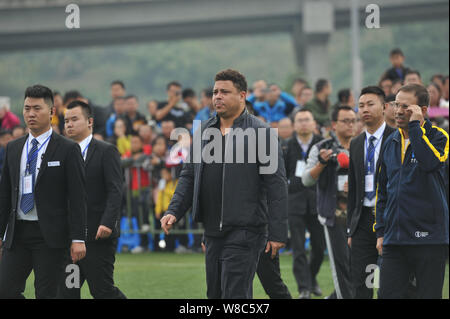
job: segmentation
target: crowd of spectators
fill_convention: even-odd
[[[114,80],[110,86],[110,101],[101,106],[90,100],[77,90],[66,91],[64,94],[54,91],[55,111],[52,117],[52,129],[64,135],[64,116],[66,105],[75,100],[81,100],[91,105],[94,115],[94,137],[116,145],[122,157],[126,178],[124,182],[127,192],[123,207],[123,216],[134,216],[138,221],[141,234],[141,245],[133,252],[140,252],[150,248],[183,251],[188,248],[199,249],[198,235],[193,240],[184,235],[175,235],[171,238],[165,238],[165,244],[160,247],[162,238],[158,235],[150,238],[146,235],[148,231],[159,226],[158,220],[164,213],[174,192],[184,153],[179,151],[175,157],[169,153],[176,141],[170,139],[171,132],[176,128],[181,127],[187,128],[192,134],[197,127],[193,125],[193,120],[206,120],[215,114],[214,107],[212,102],[213,88],[205,88],[198,93],[176,81],[168,83],[166,89],[167,98],[162,101],[141,101],[121,80]],[[330,115],[337,106],[348,106],[357,111],[354,92],[347,88],[342,88],[333,96],[333,83],[328,79],[320,79],[313,84],[304,79],[296,78],[288,91],[283,91],[280,86],[262,79],[254,82],[247,94],[247,107],[254,115],[274,128],[278,128],[279,137],[284,145],[296,134],[294,130],[294,117],[298,110],[309,110],[315,119],[314,134],[327,138],[331,131],[331,122]],[[433,123],[448,131],[449,103],[449,77],[441,74],[434,74],[428,81],[421,78],[421,73],[404,65],[405,57],[401,49],[393,49],[389,56],[392,67],[383,72],[377,85],[384,91],[388,102],[394,101],[396,93],[402,85],[412,83],[425,85],[430,95],[429,116]],[[0,172],[2,166],[6,143],[27,133],[21,115],[11,112],[9,98],[0,96]],[[385,118],[388,125],[394,126],[393,111],[387,107],[385,111]],[[363,128],[358,118],[354,128],[354,136],[362,132]],[[192,226],[192,221],[187,220],[185,225]]]

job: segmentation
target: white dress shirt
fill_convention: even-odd
[[[365,143],[364,146],[364,161],[365,167],[364,165],[365,169],[366,167],[368,144],[371,136],[373,136],[376,138],[373,142],[374,146],[376,146],[375,149],[374,160],[375,166],[376,168],[377,164],[381,147],[383,136],[383,135],[386,125],[385,121],[377,130],[374,134],[370,134],[367,130],[365,131],[366,137]],[[366,197],[364,197],[364,199],[363,206],[370,207],[374,207],[376,203],[376,197],[375,197],[371,200],[370,200]],[[376,171],[374,171],[374,176],[376,173]],[[376,187],[375,184],[374,187]]]
[[[80,147],[82,154],[84,162],[85,161],[86,161],[88,149],[91,141],[93,137],[93,136],[91,133],[89,136],[82,141],[78,143]]]
[[[23,184],[23,177],[25,176],[25,172],[27,164],[27,143],[28,145],[28,152],[30,152],[33,146],[32,141],[35,137],[39,144],[37,146],[38,150],[36,167],[35,176],[35,183],[37,178],[40,168],[43,156],[46,150],[51,138],[46,142],[47,138],[51,136],[52,132],[52,128],[46,132],[37,137],[32,136],[30,133],[26,142],[23,147],[20,165],[19,193],[17,215],[17,219],[31,221],[37,221],[38,217],[36,207],[36,203],[30,212],[24,214],[20,207],[21,200],[22,196]],[[33,188],[33,192],[35,195],[35,191]],[[46,143],[43,145],[44,141]]]

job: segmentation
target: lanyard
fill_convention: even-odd
[[[378,138],[378,140],[374,147],[373,151],[372,156],[369,156],[369,152],[368,147],[369,149],[369,143],[366,135],[366,164],[369,164],[370,166],[370,163],[374,157],[375,156],[376,148],[380,142],[382,138],[383,137]],[[369,169],[367,170],[372,171],[372,168],[370,167],[367,168]]]
[[[29,142],[27,141],[26,147],[27,161],[27,170],[30,175],[32,173],[29,170],[29,166],[31,161],[33,161],[43,147],[48,141],[50,139],[51,135],[42,143],[42,144],[38,149],[38,150],[34,152],[31,156],[31,159],[29,159],[28,146]],[[34,175],[34,172],[33,173]]]
[[[85,154],[91,142],[89,142],[82,152],[82,156],[84,160]]]

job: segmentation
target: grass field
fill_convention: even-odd
[[[123,253],[116,256],[115,271],[115,280],[116,284],[128,298],[145,299],[201,299],[206,298],[206,285],[204,259],[202,254],[147,253],[135,255]],[[281,255],[280,260],[282,278],[287,285],[293,297],[297,298],[298,294],[294,277],[292,271],[292,255]],[[333,292],[333,286],[329,261],[325,259],[318,277],[318,281],[325,296]],[[261,299],[268,298],[258,280],[255,276],[254,285],[254,298]],[[25,293],[26,298],[34,298],[33,273],[28,280]],[[449,269],[447,264],[443,294],[444,298],[449,298]],[[82,287],[82,298],[91,298],[87,284]]]

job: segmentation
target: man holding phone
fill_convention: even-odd
[[[167,92],[168,100],[164,102],[160,102],[157,107],[157,110],[155,116],[156,122],[160,123],[163,121],[168,121],[172,120],[175,124],[175,127],[184,127],[191,122],[189,115],[179,104],[182,96],[181,84],[175,81],[172,81],[167,86]]]
[[[417,297],[427,299],[441,299],[449,240],[449,226],[448,205],[445,192],[444,167],[449,151],[449,136],[443,129],[436,127],[426,118],[429,95],[425,87],[415,84],[411,84],[401,87],[395,99],[395,119],[398,130],[390,135],[383,146],[383,152],[378,181],[374,230],[377,236],[377,250],[383,258],[380,273],[380,283],[379,298],[390,299],[406,298],[409,276],[413,272],[417,283]]]

